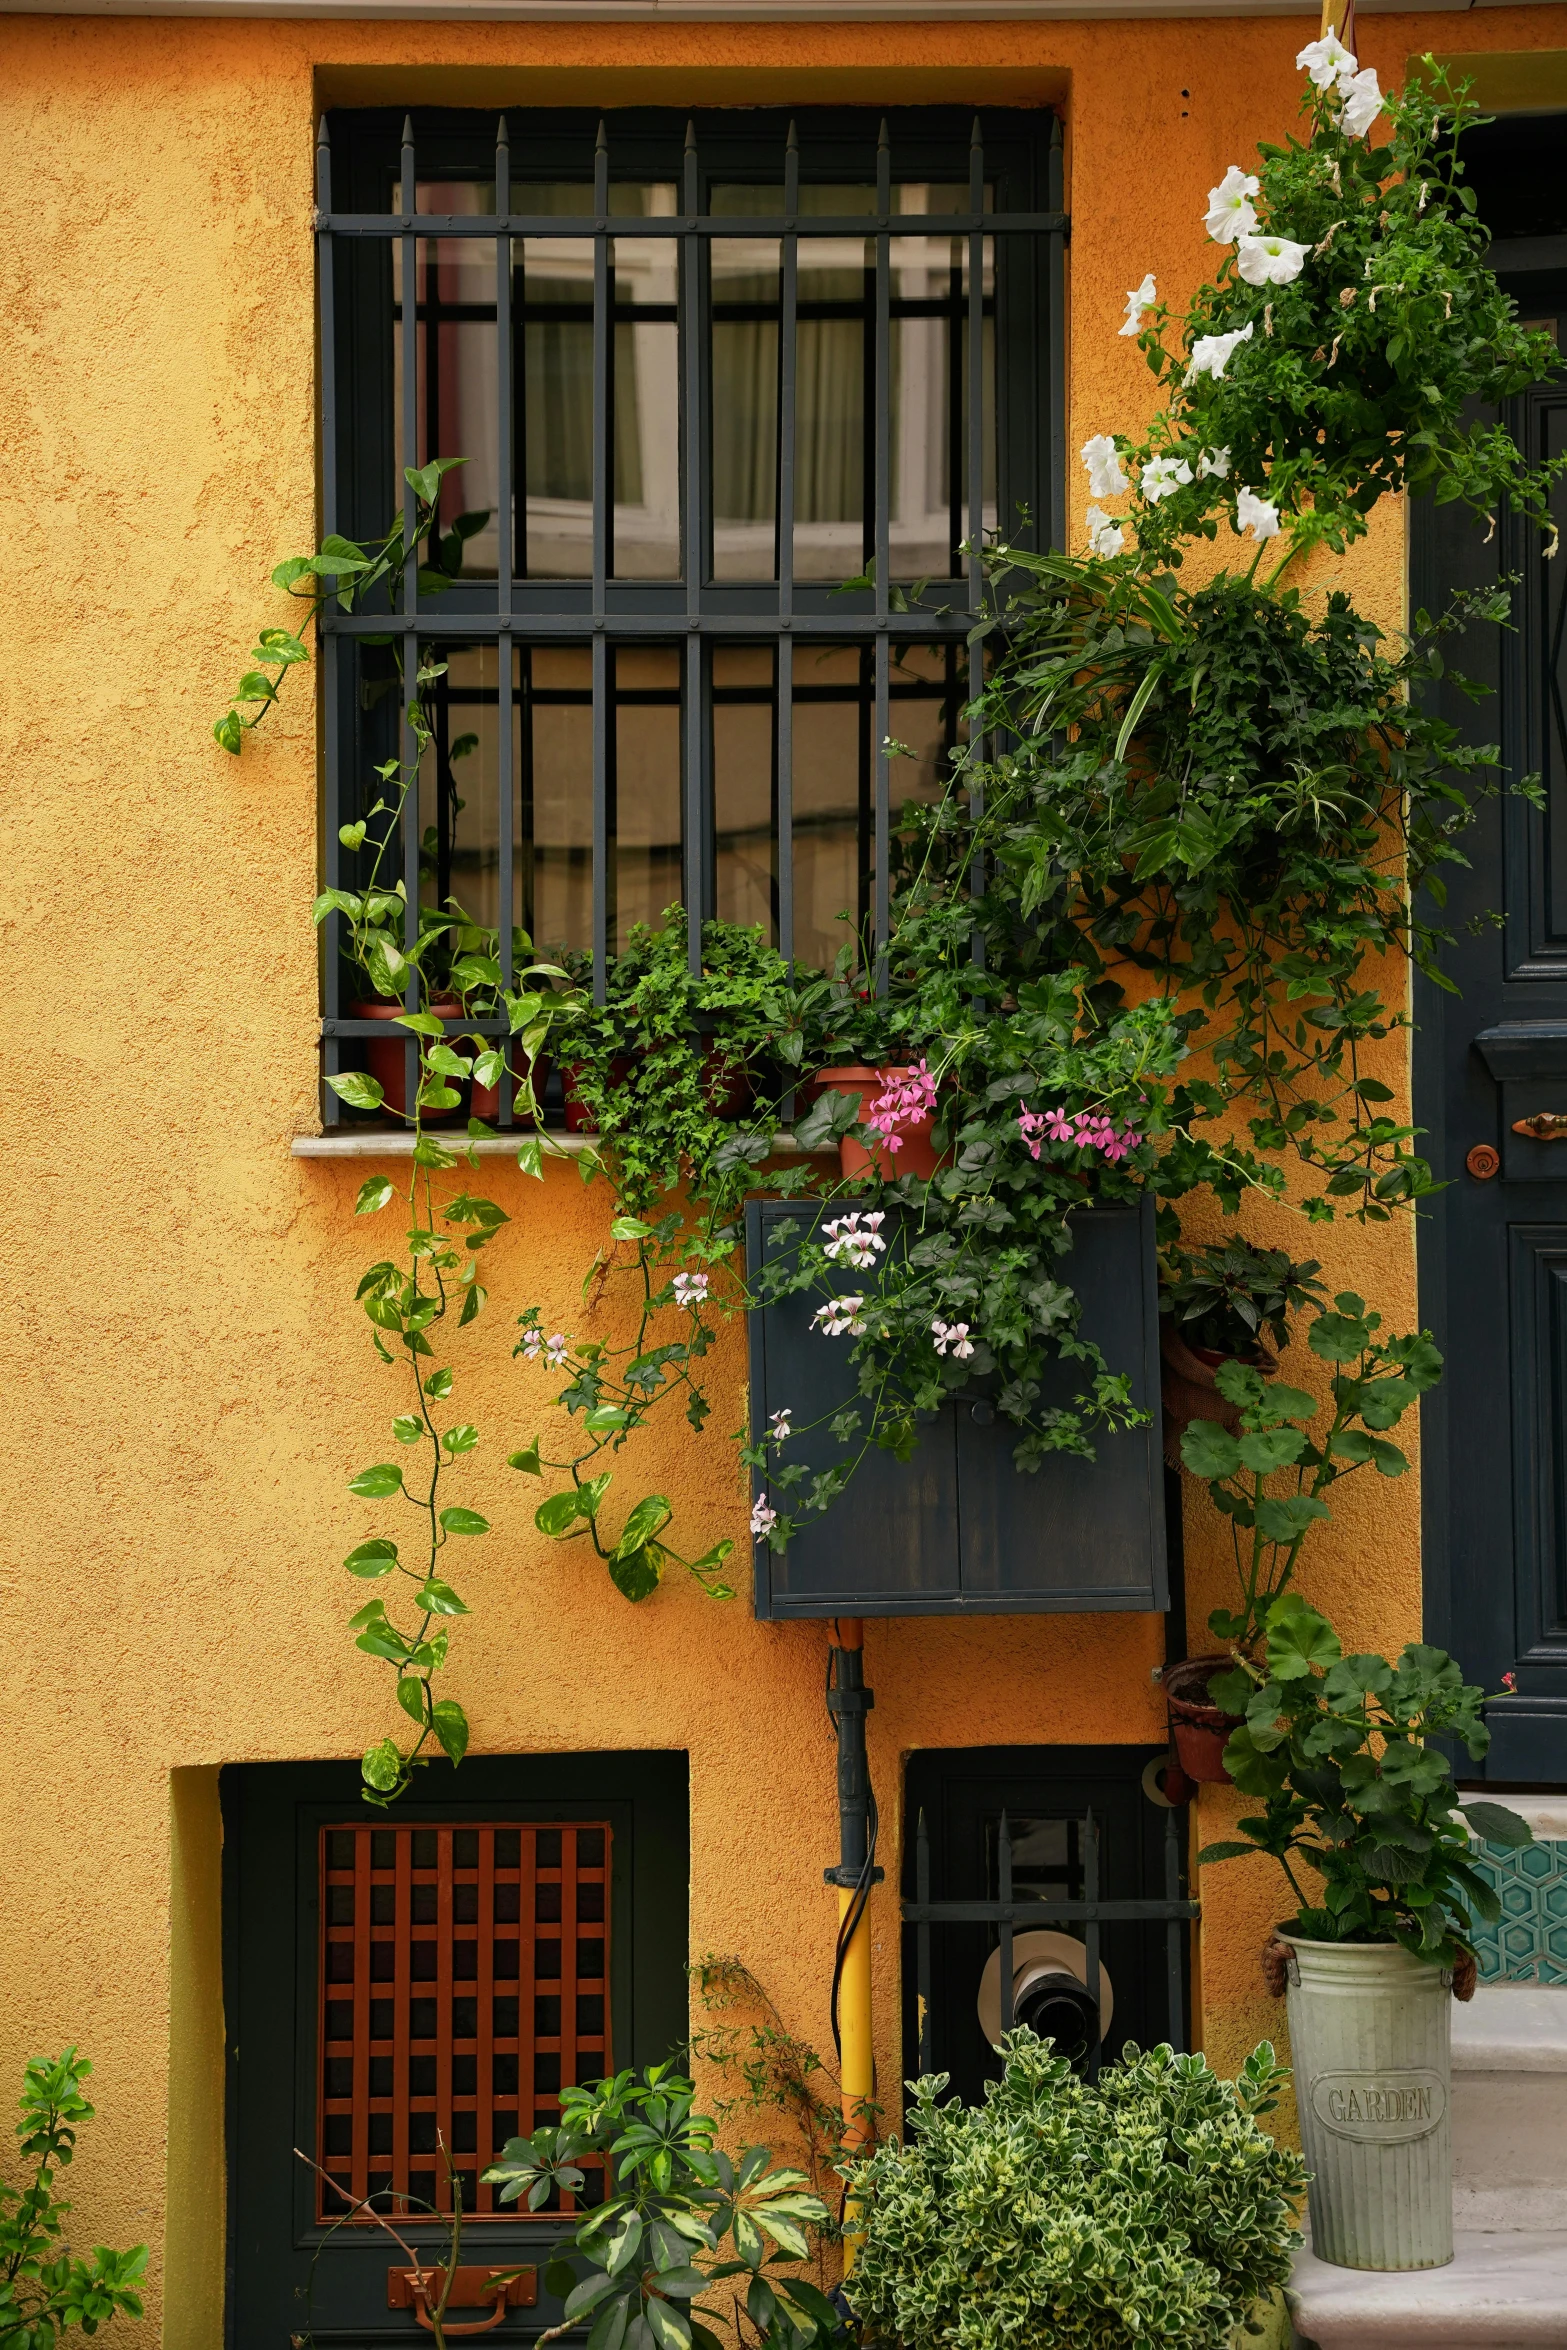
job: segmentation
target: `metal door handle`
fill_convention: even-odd
[[[1567,1112],[1541,1111],[1513,1122],[1512,1131],[1521,1136],[1541,1142],[1567,1140]]]
[[[480,2308],[493,2299],[496,2304],[489,2315],[472,2323],[455,2323],[443,2318],[443,2331],[449,2335],[470,2335],[496,2328],[512,2308],[534,2306],[537,2294],[537,2271],[529,2268],[518,2272],[493,2268],[460,2266],[455,2273],[447,2300],[447,2308]],[[387,2294],[389,2308],[412,2308],[421,2329],[434,2332],[429,2304],[439,2302],[446,2272],[438,2266],[422,2272],[394,2267],[388,2271]]]

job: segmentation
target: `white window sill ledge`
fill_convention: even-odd
[[[291,1155],[303,1159],[349,1159],[410,1157],[413,1149],[413,1134],[368,1130],[341,1130],[329,1133],[297,1135],[290,1142]],[[470,1142],[457,1130],[431,1129],[431,1139],[440,1140],[455,1150],[473,1149],[479,1156],[515,1158],[520,1141],[534,1138],[520,1131],[508,1136],[495,1135]],[[545,1156],[578,1157],[598,1148],[597,1135],[550,1132],[545,1137]],[[808,1153],[788,1130],[780,1130],[772,1137],[772,1155],[779,1157],[836,1156],[836,1146],[829,1152]]]

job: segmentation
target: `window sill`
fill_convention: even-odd
[[[412,1156],[413,1134],[366,1129],[294,1136],[290,1144],[291,1155],[304,1159],[352,1159]],[[473,1149],[479,1156],[515,1157],[519,1142],[530,1137],[520,1131],[508,1136],[495,1135],[470,1142],[456,1130],[434,1129],[431,1138],[444,1141],[455,1150]],[[583,1156],[599,1147],[597,1135],[550,1132],[546,1134],[547,1156],[561,1155],[571,1157]],[[776,1157],[837,1157],[836,1145],[828,1152],[808,1152],[788,1130],[780,1130],[772,1137],[772,1155]]]

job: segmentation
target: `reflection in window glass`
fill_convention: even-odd
[[[905,580],[956,575],[969,526],[967,468],[968,240],[909,235],[893,240],[890,257],[889,450],[891,576]],[[856,575],[874,554],[872,396],[874,381],[874,247],[806,234],[798,247],[794,570],[800,580],[839,580]],[[712,289],[714,578],[775,577],[780,258],[775,240],[715,242]],[[983,245],[983,500],[986,528],[996,519],[993,362],[994,242]],[[873,187],[849,184],[807,186],[800,193],[800,214],[870,215],[876,205]],[[915,184],[894,190],[894,210],[907,217],[967,210],[968,186]],[[724,184],[713,189],[712,210],[725,216],[782,211],[782,187]]]
[[[447,673],[430,688],[431,739],[420,767],[421,905],[458,909],[471,921],[492,930],[499,921],[499,866],[498,648],[491,643],[443,650]]]
[[[444,456],[465,459],[443,482],[438,515],[448,530],[462,514],[483,513],[486,525],[466,540],[463,569],[472,576],[494,578],[497,568],[497,394],[494,244],[481,238],[418,239],[416,254],[418,344],[417,455],[408,459],[403,446],[403,344],[400,330],[393,333],[393,473],[390,509],[401,510],[404,465]],[[458,215],[493,213],[493,187],[471,181],[419,183],[420,210]],[[391,241],[393,320],[399,329],[403,314],[403,247],[401,239]]]
[[[540,952],[573,948],[590,952],[592,939],[592,778],[591,657],[586,648],[536,646],[518,648],[518,721],[521,812],[519,862],[521,919]]]
[[[817,645],[793,647],[793,872],[795,957],[801,965],[825,967],[854,939],[869,913],[873,854],[873,780],[874,658],[870,646]],[[776,668],[772,647],[716,648],[712,667],[715,910],[721,919],[760,925],[775,944],[779,940]],[[891,766],[893,814],[910,799],[933,802],[945,787],[951,750],[961,741],[961,712],[966,696],[966,655],[960,647],[915,644],[894,646],[890,679],[891,732],[910,754]]]
[[[612,857],[609,915],[609,942],[623,946],[633,923],[657,923],[666,907],[681,897],[681,653],[674,647],[622,645],[610,651],[613,726],[609,802]]]
[[[714,791],[715,912],[722,921],[760,926],[771,943],[778,943],[776,667],[772,646],[719,646],[713,651],[711,679]]]

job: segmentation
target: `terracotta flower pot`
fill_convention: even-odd
[[[1268,1379],[1277,1374],[1278,1360],[1260,1346],[1249,1356],[1239,1357],[1188,1343],[1168,1316],[1160,1316],[1160,1347],[1163,1365],[1161,1381],[1165,1461],[1171,1468],[1181,1469],[1180,1437],[1195,1419],[1212,1420],[1234,1433],[1239,1427],[1239,1410],[1217,1390],[1216,1371],[1225,1361],[1242,1359]]]
[[[935,1122],[934,1115],[901,1129],[901,1148],[893,1152],[878,1145],[869,1147],[849,1135],[839,1139],[840,1165],[844,1177],[853,1178],[876,1174],[889,1179],[910,1174],[928,1180],[946,1160],[936,1151],[932,1138]],[[846,1065],[820,1070],[811,1082],[815,1090],[862,1096],[861,1122],[873,1101],[894,1080],[907,1075],[910,1064],[889,1064],[880,1066]]]
[[[406,1068],[405,1044],[413,1032],[401,1029],[383,1038],[364,1039],[365,1072],[380,1085],[385,1107],[399,1118],[407,1115]],[[353,1018],[391,1023],[400,1019],[405,1009],[403,1003],[379,999],[351,1001],[348,1014]],[[454,996],[433,999],[427,1008],[441,1018],[459,1017],[462,1007]],[[426,1111],[423,1122],[428,1125],[450,1124],[454,1111]]]
[[[1242,1720],[1208,1702],[1208,1680],[1231,1668],[1231,1658],[1223,1655],[1183,1659],[1166,1667],[1160,1679],[1168,1707],[1172,1739],[1181,1770],[1194,1782],[1214,1784],[1233,1784],[1221,1758],[1229,1736]]]

